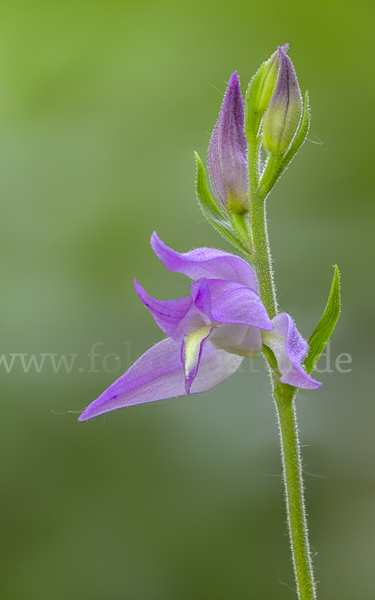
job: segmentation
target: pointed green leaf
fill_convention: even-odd
[[[309,350],[304,362],[305,369],[307,373],[311,373],[319,359],[336,325],[340,312],[341,307],[340,288],[340,274],[337,265],[334,266],[335,269],[329,298],[323,314],[309,341]]]
[[[265,199],[272,189],[283,172],[283,155],[279,153],[270,153],[267,161],[265,169],[261,178],[259,191],[261,198]]]
[[[219,208],[213,199],[208,188],[203,164],[198,154],[196,152],[195,155],[197,166],[197,182],[196,180],[198,202],[203,214],[208,221],[224,238],[238,249],[247,254],[249,253],[236,236],[229,220],[223,212]]]

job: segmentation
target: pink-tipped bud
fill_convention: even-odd
[[[277,52],[279,53],[279,69],[276,87],[264,117],[263,128],[263,144],[267,151],[277,153],[285,152],[288,148],[295,134],[299,124],[302,112],[302,102],[300,89],[293,66],[283,47],[279,47]]]

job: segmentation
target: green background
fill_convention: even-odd
[[[332,373],[315,374],[324,383],[320,391],[300,393],[298,407],[305,469],[308,512],[320,600],[374,599],[375,503],[373,364],[374,348],[373,292],[374,200],[374,3],[370,1],[266,2],[117,2],[113,0],[3,1],[0,7],[0,279],[1,337],[0,354],[67,354],[77,354],[72,370],[54,372],[49,357],[39,374],[32,368],[25,374],[17,357],[9,374],[1,364],[0,477],[1,534],[0,595],[5,600],[79,600],[295,599],[294,584],[287,539],[276,422],[262,358],[245,365],[234,377],[208,393],[117,411],[88,423],[77,424],[77,415],[162,334],[133,291],[134,276],[155,298],[166,299],[187,294],[188,280],[167,272],[153,255],[148,240],[154,229],[169,246],[181,251],[204,245],[231,249],[202,218],[195,201],[193,149],[204,159],[228,78],[236,68],[244,90],[255,69],[281,44],[288,42],[302,90],[309,88],[313,118],[309,139],[269,200],[270,235],[281,308],[291,313],[306,338],[317,324],[327,298],[335,261],[342,271],[343,312],[330,346]],[[352,356],[351,372],[339,374],[334,364],[341,352]],[[98,356],[92,370],[88,354],[95,343]]]

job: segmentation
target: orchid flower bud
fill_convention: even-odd
[[[268,152],[281,153],[285,152],[288,148],[296,132],[301,118],[302,110],[302,102],[300,89],[292,63],[284,50],[285,46],[278,48],[279,60],[279,69],[276,87],[264,117],[263,128],[263,145]]]
[[[247,149],[247,142],[244,125],[244,107],[237,73],[235,72],[230,77],[221,110],[209,144],[208,153],[208,166],[212,187],[218,201],[226,211],[236,213],[243,213],[248,211],[249,193],[249,183]]]
[[[280,59],[279,51],[277,50],[268,60],[263,63],[253,77],[249,84],[246,94],[246,113],[245,118],[246,122],[245,126],[248,137],[257,137],[262,117],[267,109],[276,86],[278,76]]]
[[[257,97],[255,98],[254,107],[257,112],[262,114],[266,111],[276,86],[278,77],[280,58],[277,50],[266,62],[262,64],[259,70],[259,76],[257,90]]]

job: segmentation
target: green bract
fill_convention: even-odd
[[[341,307],[340,286],[340,274],[337,265],[334,265],[334,273],[330,293],[326,307],[320,320],[309,341],[309,350],[304,362],[304,366],[307,374],[312,372],[332,334],[340,314]]]
[[[205,217],[208,221],[224,238],[238,249],[245,253],[249,253],[249,250],[243,242],[237,237],[227,213],[222,212],[213,199],[208,188],[203,164],[198,154],[194,152],[197,166],[197,173],[196,186],[198,203]]]

